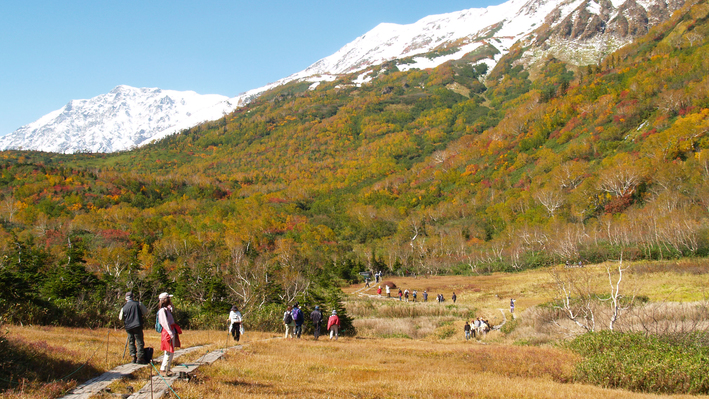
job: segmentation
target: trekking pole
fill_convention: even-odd
[[[124,348],[124,350],[122,358],[123,360],[125,357],[126,351],[129,340],[129,339],[128,335],[126,338],[126,342]]]
[[[110,338],[110,329],[108,329],[107,338],[106,355],[106,366],[108,370],[108,353]]]

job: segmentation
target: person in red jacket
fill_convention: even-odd
[[[159,322],[162,327],[161,336],[161,348],[164,352],[162,364],[160,370],[165,376],[171,376],[174,374],[170,371],[175,348],[180,347],[180,343],[179,336],[182,332],[180,328],[175,322],[172,314],[173,308],[171,301],[172,296],[165,292],[159,295],[159,305],[158,318]]]
[[[328,320],[328,323],[327,328],[330,332],[330,340],[332,340],[334,335],[336,341],[337,340],[339,336],[340,320],[337,314],[336,310],[333,310],[331,315]]]

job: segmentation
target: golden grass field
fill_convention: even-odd
[[[330,342],[325,335],[318,342],[306,333],[301,340],[282,340],[282,332],[254,332],[248,330],[248,315],[245,321],[247,331],[240,350],[230,350],[226,356],[211,366],[199,368],[191,382],[177,382],[174,388],[181,398],[286,397],[429,398],[442,397],[511,398],[646,398],[662,396],[605,389],[570,382],[578,357],[553,343],[566,335],[548,328],[539,328],[534,306],[550,301],[553,285],[548,268],[517,273],[474,276],[384,277],[403,288],[418,289],[420,302],[424,288],[429,292],[429,303],[408,303],[376,297],[376,283],[364,291],[362,283],[345,288],[347,313],[353,318],[359,335]],[[123,330],[90,329],[3,325],[4,337],[58,362],[65,361],[67,375],[86,362],[85,368],[73,376],[79,383],[125,362],[121,357],[126,337]],[[645,295],[652,301],[671,301],[676,304],[706,301],[706,262],[688,264],[665,262],[634,265],[624,277],[622,288],[633,295]],[[211,345],[207,348],[178,358],[177,363],[192,361],[212,350],[233,345],[224,327],[224,331],[186,331],[182,338],[183,346]],[[71,379],[67,382],[39,382],[27,383],[0,394],[1,398],[55,398],[78,383]],[[514,323],[515,327],[508,335],[496,330],[479,340],[464,341],[462,324],[474,316],[487,317],[493,324]],[[131,378],[113,384],[110,392],[95,397],[107,398],[137,390],[148,380],[148,369],[142,369]],[[600,288],[608,284],[604,264],[587,268],[595,273]],[[159,347],[159,335],[150,329],[145,329],[146,346]],[[509,311],[509,300],[515,298],[517,320],[513,321]],[[437,293],[443,293],[447,301],[440,305],[434,300]],[[453,291],[459,296],[456,305],[450,299]],[[518,345],[522,342],[536,342],[536,346]]]

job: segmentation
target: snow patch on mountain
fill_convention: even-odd
[[[230,112],[240,105],[239,100],[220,95],[201,95],[192,91],[183,91],[163,90],[156,88],[136,88],[124,85],[119,85],[109,93],[89,99],[72,100],[61,109],[54,111],[0,139],[0,150],[12,149],[35,150],[63,153],[88,152],[114,152],[141,145],[206,121],[217,119]]]

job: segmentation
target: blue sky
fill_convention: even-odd
[[[454,0],[422,1],[417,0],[357,1],[203,1],[122,0],[62,1],[9,0],[0,2],[0,137],[66,104],[69,100],[90,98],[108,92],[120,84],[176,90],[192,90],[202,94],[218,94],[233,96],[290,75],[329,55],[382,22],[408,24],[427,16],[502,3],[502,0]]]

